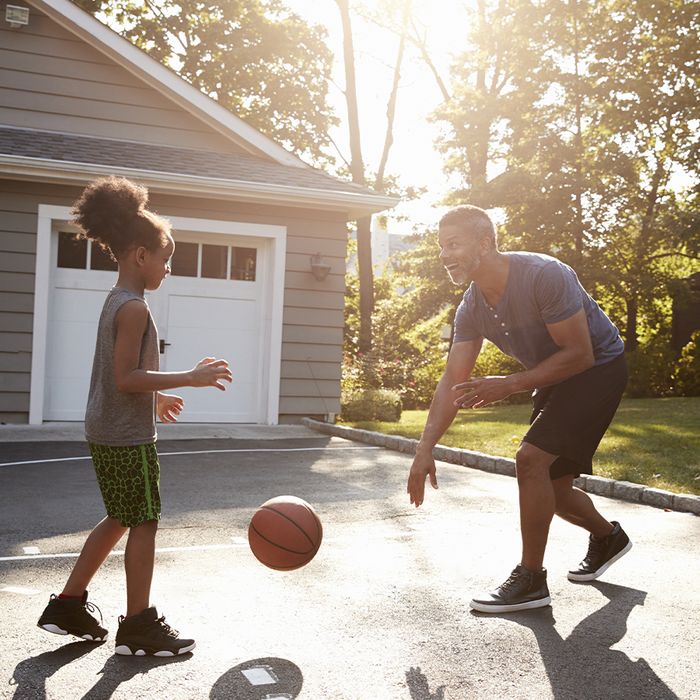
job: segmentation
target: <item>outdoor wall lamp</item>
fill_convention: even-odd
[[[323,281],[327,276],[331,268],[331,266],[323,261],[320,253],[316,253],[310,257],[310,268],[312,273],[316,280]]]

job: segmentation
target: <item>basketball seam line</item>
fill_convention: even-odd
[[[313,548],[316,546],[314,542],[307,532],[295,521],[288,516],[282,512],[278,510],[273,507],[264,505],[260,508],[271,511],[275,513],[284,518],[294,525],[308,540]],[[315,521],[316,517],[315,514],[310,512],[308,508],[304,508],[312,515]],[[318,525],[316,522],[317,529],[318,531]]]
[[[309,551],[302,552],[285,547],[269,539],[259,531],[257,529],[254,525],[251,524],[251,528],[258,536],[269,544],[275,547],[284,551],[298,555],[308,556]]]

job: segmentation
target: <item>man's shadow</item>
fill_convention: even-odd
[[[590,583],[609,600],[604,606],[580,622],[567,638],[563,639],[555,627],[555,621],[551,607],[498,615],[531,629],[535,635],[555,699],[566,700],[577,698],[614,700],[619,699],[677,700],[677,696],[655,673],[644,658],[633,661],[624,653],[611,648],[623,639],[627,630],[627,619],[635,606],[644,604],[647,592],[598,581]]]
[[[9,683],[10,687],[16,686],[12,697],[18,700],[29,697],[43,700],[47,697],[46,692],[46,681],[60,669],[101,646],[92,642],[78,641],[65,645],[55,650],[42,653],[36,656],[30,657],[18,663],[15,668]]]

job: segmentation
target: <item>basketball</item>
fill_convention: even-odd
[[[286,495],[272,498],[261,505],[254,514],[249,525],[248,534],[249,545],[254,556],[264,565],[275,570],[286,571],[297,569],[309,563],[317,553],[322,540],[322,527],[320,519],[312,507],[303,499],[293,496]]]

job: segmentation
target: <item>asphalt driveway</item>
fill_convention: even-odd
[[[104,514],[86,445],[80,442],[29,442],[0,444],[0,629],[3,639],[0,666],[1,698],[159,698],[191,700],[202,698],[308,698],[314,700],[553,698],[699,698],[697,661],[700,656],[700,517],[594,497],[604,515],[622,521],[635,547],[598,582],[575,585],[566,580],[566,570],[585,554],[586,534],[559,520],[553,524],[547,558],[552,607],[494,617],[469,612],[470,596],[501,582],[519,559],[516,481],[512,478],[439,463],[440,491],[430,491],[421,510],[410,508],[405,487],[409,456],[336,438],[305,436],[277,438],[161,440],[163,518],[159,534],[153,600],[170,624],[198,641],[194,654],[174,659],[125,658],[113,655],[116,620],[125,603],[122,554],[116,550],[91,585],[90,597],[100,608],[111,634],[102,646],[51,635],[34,626],[51,592],[59,591],[89,530]],[[316,558],[300,571],[281,573],[265,569],[250,553],[246,539],[247,523],[258,504],[277,494],[296,494],[314,505],[324,525],[324,541]]]

